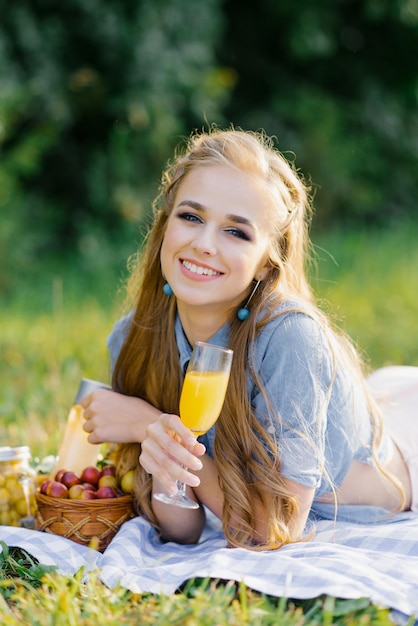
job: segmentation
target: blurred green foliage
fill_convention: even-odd
[[[229,44],[222,48],[221,62],[234,67],[238,81],[225,114],[236,123],[253,128],[265,128],[268,133],[277,135],[280,150],[296,152],[296,164],[311,177],[316,188],[317,224],[324,228],[333,225],[385,225],[408,216],[416,216],[418,188],[418,1],[413,0],[299,0],[295,3],[259,0],[256,12],[252,0],[226,0],[227,27],[224,35]]]
[[[63,0],[21,0],[15,3],[0,2],[0,209],[2,225],[0,235],[1,263],[4,269],[0,279],[0,288],[7,289],[17,272],[34,272],[38,255],[99,255],[107,240],[122,239],[128,233],[132,243],[138,236],[137,225],[148,212],[150,197],[155,193],[159,172],[181,135],[188,134],[191,126],[199,122],[203,113],[210,118],[218,117],[228,81],[215,62],[214,45],[221,28],[219,0],[206,0],[197,11],[193,0]]]
[[[141,240],[163,166],[180,140],[196,127],[233,124],[252,129],[263,128],[278,138],[278,147],[293,160],[313,182],[316,208],[315,228],[381,226],[416,216],[418,181],[418,0],[300,0],[296,3],[258,0],[256,8],[251,0],[100,0],[20,0],[16,2],[0,2],[0,295],[16,290],[21,275],[37,279],[48,258],[52,268],[58,258],[78,267],[82,276],[93,280],[112,254],[118,268]]]

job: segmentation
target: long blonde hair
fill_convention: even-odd
[[[128,291],[134,310],[131,328],[118,358],[113,377],[113,388],[122,393],[143,398],[163,412],[177,414],[183,377],[179,364],[174,328],[176,313],[176,300],[163,295],[164,279],[161,272],[160,253],[167,222],[173,207],[177,189],[188,172],[198,165],[221,164],[240,170],[262,182],[277,216],[268,262],[270,270],[267,280],[262,281],[251,302],[250,317],[244,322],[239,321],[234,313],[230,320],[230,346],[235,352],[230,382],[224,406],[216,428],[214,456],[224,497],[222,521],[224,533],[231,545],[252,547],[255,524],[255,502],[269,503],[267,548],[276,548],[293,540],[290,523],[298,509],[297,499],[288,491],[280,474],[281,461],[274,441],[261,427],[253,412],[247,390],[246,379],[249,372],[262,394],[263,387],[252,364],[252,346],[261,328],[276,315],[280,301],[291,299],[301,303],[301,309],[316,318],[326,332],[336,336],[322,312],[315,306],[314,297],[308,281],[306,264],[309,258],[309,227],[311,215],[310,190],[292,163],[288,162],[274,147],[273,141],[262,132],[249,132],[238,129],[214,130],[192,134],[185,148],[176,155],[163,174],[159,193],[153,205],[154,220],[130,277]],[[139,465],[140,444],[122,444],[118,452],[118,470],[123,472],[131,468],[136,468],[135,499],[138,513],[144,514],[158,527],[151,505],[151,478]],[[342,336],[339,340],[343,352],[353,372],[361,378],[359,359],[347,339]],[[375,449],[380,439],[379,420],[370,398],[370,406],[376,430]]]

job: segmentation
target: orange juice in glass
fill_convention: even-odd
[[[185,377],[180,402],[180,415],[183,423],[198,436],[206,433],[215,423],[221,411],[225,396],[229,378],[229,372],[199,371],[188,371]]]
[[[233,351],[229,349],[203,342],[198,342],[195,346],[187,369],[181,395],[179,411],[182,422],[197,436],[204,434],[213,426],[220,414],[223,405],[228,384],[232,360]],[[163,493],[155,493],[153,497],[162,502],[179,506],[185,508],[199,508],[198,504],[186,496],[184,483],[177,481],[178,491],[173,497]]]

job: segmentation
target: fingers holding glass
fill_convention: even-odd
[[[198,457],[205,453],[205,447],[197,441],[190,431],[184,427],[177,416],[171,415],[162,415],[160,419],[148,427],[147,436],[143,443],[140,458],[140,463],[148,473],[153,475],[154,479],[157,483],[158,488],[165,491],[164,495],[168,498],[176,494],[178,490],[177,485],[180,480],[192,488],[200,485],[200,479],[193,472],[202,468],[202,463]],[[196,502],[192,501],[194,505],[186,508],[200,508]],[[166,502],[161,497],[157,499]]]

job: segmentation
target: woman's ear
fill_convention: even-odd
[[[255,277],[256,280],[259,281],[265,281],[271,271],[271,266],[267,265],[262,268],[262,269],[258,271]]]

